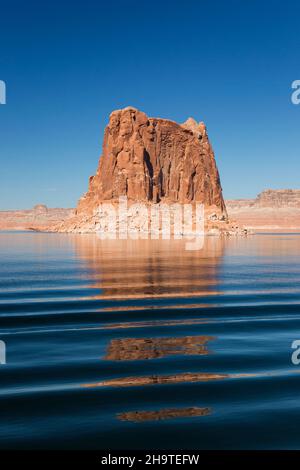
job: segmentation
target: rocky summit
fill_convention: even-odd
[[[120,196],[126,196],[129,204],[138,202],[149,205],[158,204],[171,204],[204,203],[206,218],[212,220],[215,229],[219,222],[224,225],[228,223],[227,213],[222,193],[220,179],[213,152],[204,123],[198,123],[191,117],[183,125],[166,119],[148,117],[145,113],[131,106],[111,113],[109,121],[104,133],[103,149],[96,174],[90,177],[88,191],[79,200],[75,217],[56,227],[56,231],[79,232],[92,232],[97,230],[97,220],[96,211],[102,202],[118,203]]]

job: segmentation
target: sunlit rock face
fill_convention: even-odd
[[[131,107],[114,111],[110,116],[109,123],[105,130],[102,154],[96,175],[90,178],[88,192],[80,199],[77,209],[78,214],[91,214],[102,201],[117,201],[120,196],[127,196],[129,202],[134,201],[153,203],[165,202],[170,203],[188,203],[197,202],[214,209],[218,214],[226,215],[226,211],[218,172],[212,148],[208,138],[206,128],[203,123],[198,123],[191,118],[181,125],[166,119],[150,118],[144,113]]]

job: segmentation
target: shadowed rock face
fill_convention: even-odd
[[[115,111],[110,116],[109,123],[105,130],[102,154],[96,175],[91,177],[88,192],[80,199],[77,209],[78,214],[91,214],[102,201],[117,201],[120,196],[127,196],[129,201],[134,201],[154,203],[162,202],[171,203],[175,202],[184,203],[198,202],[204,203],[206,207],[211,207],[220,214],[226,214],[219,175],[216,165],[213,151],[208,138],[205,125],[190,118],[182,125],[165,119],[148,118],[146,114],[131,107]]]

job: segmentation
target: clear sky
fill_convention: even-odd
[[[300,162],[300,107],[291,103],[291,83],[300,77],[300,43],[299,24],[300,2],[296,0],[178,0],[50,1],[0,0],[0,78],[7,84],[7,104],[0,107],[0,209],[29,208],[38,203],[44,203],[51,207],[72,207],[87,188],[88,177],[95,172],[101,152],[103,131],[112,110],[132,105],[152,116],[163,117],[182,122],[191,116],[206,123],[215,152],[225,198],[252,197],[265,188],[299,188]]]

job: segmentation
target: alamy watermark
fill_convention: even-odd
[[[0,340],[0,365],[5,365],[6,363],[6,345],[4,341]]]
[[[199,250],[203,248],[204,242],[204,205],[199,203],[193,204],[181,204],[177,203],[169,204],[162,203],[154,204],[134,203],[128,206],[128,201],[126,196],[120,196],[118,203],[104,203],[100,204],[95,214],[97,219],[96,232],[101,239],[149,239],[157,239],[161,238],[166,240],[173,238],[177,240],[185,238],[189,240],[185,245],[185,250]]]
[[[291,96],[291,100],[294,105],[299,105],[300,103],[300,80],[294,80],[291,86],[294,91],[293,92]]]
[[[5,105],[6,103],[6,83],[2,80],[0,80],[0,105]]]
[[[294,365],[299,365],[300,363],[300,340],[294,340],[291,346],[292,349],[294,349],[294,352],[292,353],[291,360]]]

